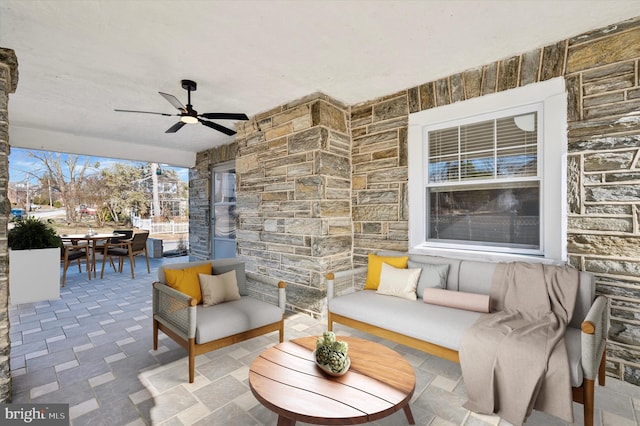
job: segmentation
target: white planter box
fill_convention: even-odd
[[[60,298],[60,248],[50,248],[49,249],[27,250],[9,250],[9,304],[13,306],[20,304]]]

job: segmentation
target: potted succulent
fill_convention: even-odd
[[[9,261],[9,300],[12,305],[60,298],[60,254],[61,240],[49,222],[45,222],[35,217],[29,217],[14,221],[14,227],[8,231]]]
[[[317,365],[324,371],[330,375],[335,376],[340,376],[346,373],[350,366],[350,360],[348,356],[348,346],[347,342],[336,340],[335,334],[330,331],[325,331],[323,335],[316,340],[316,349],[313,353]]]

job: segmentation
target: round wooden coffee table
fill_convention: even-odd
[[[337,425],[359,424],[378,420],[403,408],[409,424],[415,424],[409,403],[415,389],[415,374],[410,364],[397,352],[377,343],[350,337],[336,337],[349,343],[350,370],[342,376],[336,377],[325,374],[315,363],[311,352],[315,349],[317,337],[304,337],[281,343],[264,351],[250,364],[249,383],[254,396],[266,407],[278,414],[278,426],[293,425],[298,421],[314,424]]]

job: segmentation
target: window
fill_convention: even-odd
[[[409,226],[411,251],[426,251],[461,250],[478,253],[500,253],[511,256],[538,256],[558,260],[566,259],[566,211],[564,198],[566,182],[566,167],[564,161],[566,150],[566,98],[564,80],[560,78],[411,115],[409,131],[409,193],[410,207]]]

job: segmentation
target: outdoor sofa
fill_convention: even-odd
[[[374,290],[363,290],[363,284],[367,275],[367,266],[327,275],[328,329],[332,331],[334,323],[339,323],[425,352],[455,362],[459,362],[458,351],[463,333],[479,318],[481,312],[426,303],[420,298],[414,301],[378,293]],[[566,329],[565,338],[570,366],[571,384],[573,388],[573,401],[584,404],[584,423],[588,426],[593,425],[594,403],[594,383],[597,376],[600,386],[604,386],[606,357],[605,348],[607,321],[607,299],[602,296],[595,297],[595,280],[591,273],[579,272],[579,287],[573,316]],[[442,283],[444,289],[467,293],[486,295],[490,293],[496,263],[486,261],[468,260],[394,252],[379,252],[378,256],[391,257],[409,256],[410,268],[414,265],[449,265],[446,281]]]

